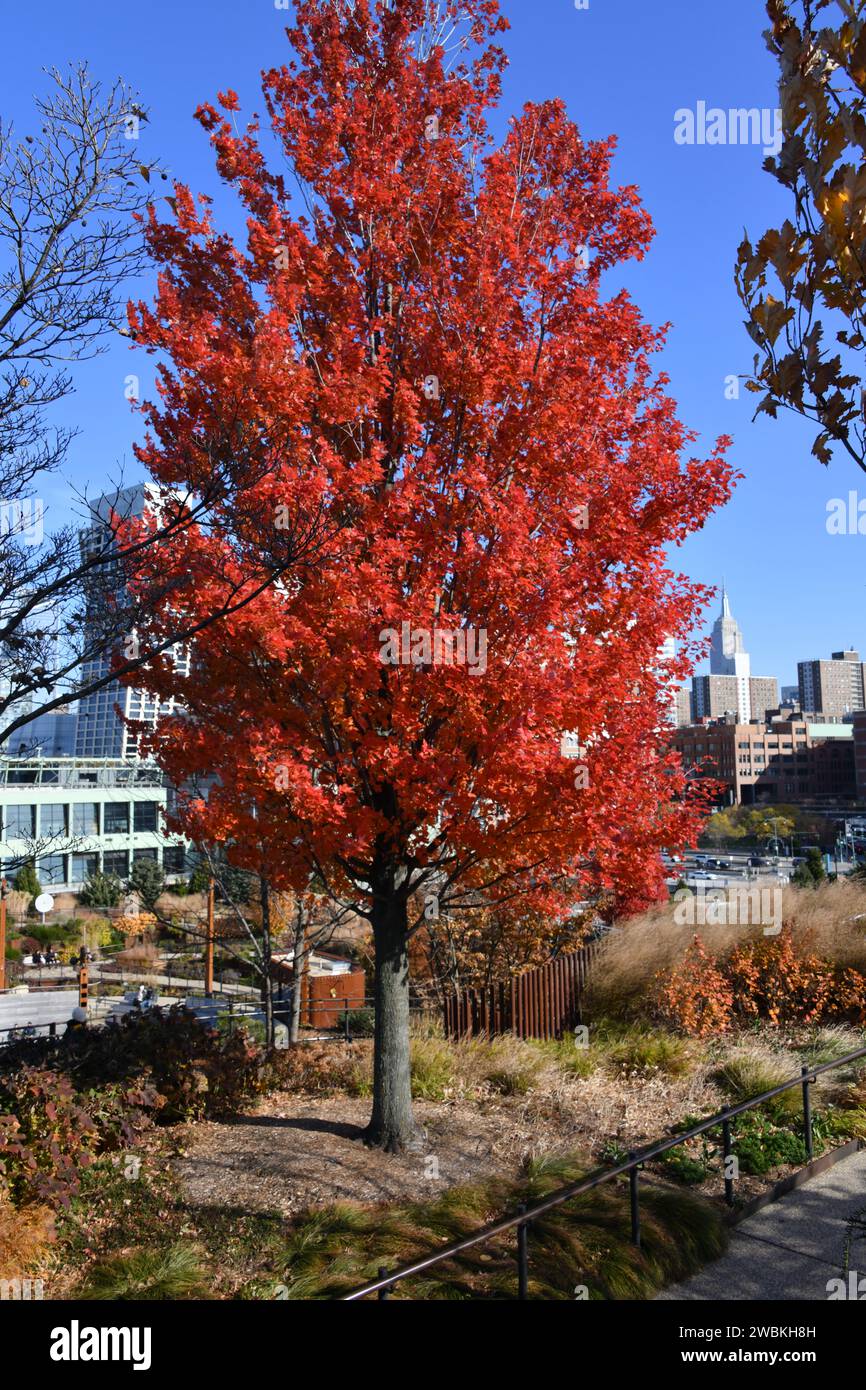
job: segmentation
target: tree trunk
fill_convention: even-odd
[[[262,969],[263,973],[262,994],[265,1016],[266,1045],[269,1050],[275,1046],[275,1032],[273,1006],[272,951],[270,902],[270,892],[269,883],[265,878],[261,878],[262,940]]]
[[[373,926],[376,972],[375,987],[374,1083],[372,1116],[364,1137],[368,1144],[392,1153],[401,1152],[415,1140],[417,1135],[412,1106],[409,1023],[409,971],[407,933],[407,912],[405,899],[392,892],[378,897],[373,908]]]
[[[299,1039],[303,978],[306,962],[305,938],[306,934],[306,910],[299,900],[293,943],[293,976],[291,1010],[291,1019],[289,1039],[291,1045],[296,1045]]]

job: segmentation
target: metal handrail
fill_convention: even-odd
[[[810,1087],[820,1075],[866,1057],[866,1046],[838,1059],[811,1067],[803,1066],[800,1076],[740,1103],[726,1108],[682,1133],[631,1153],[628,1159],[610,1168],[597,1169],[586,1177],[558,1190],[533,1204],[522,1207],[516,1214],[501,1218],[441,1250],[389,1273],[381,1269],[378,1278],[340,1297],[339,1301],[355,1301],[376,1293],[380,1299],[387,1299],[396,1284],[514,1228],[518,1228],[518,1298],[527,1298],[528,1236],[532,1221],[571,1200],[627,1173],[630,1180],[632,1243],[640,1247],[640,1225],[638,1171],[642,1165],[718,1126],[722,1125],[725,1159],[732,1153],[730,1130],[731,1120],[800,1085],[803,1089],[805,1138],[808,1160],[813,1158],[813,1149]],[[728,1205],[733,1205],[733,1183],[726,1175],[725,1195]]]

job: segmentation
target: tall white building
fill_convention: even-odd
[[[732,613],[726,588],[723,587],[721,612],[713,627],[710,659],[710,675],[733,677],[736,681],[737,713],[741,723],[748,723],[751,717],[751,698],[750,683],[751,669],[750,656],[745,650],[742,632]]]
[[[779,703],[778,681],[772,677],[752,676],[751,659],[745,648],[742,631],[732,612],[727,590],[723,585],[721,610],[712,630],[709,676],[693,676],[692,689],[695,720],[708,719],[734,714],[742,725],[754,719],[762,719],[768,709],[777,707]]]

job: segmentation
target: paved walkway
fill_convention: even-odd
[[[851,1243],[850,1268],[866,1279],[866,1151],[861,1151],[755,1214],[734,1229],[727,1253],[689,1280],[666,1289],[659,1297],[663,1300],[781,1300],[804,1301],[826,1300],[829,1296],[828,1281],[841,1278],[849,1219],[860,1214],[864,1229],[855,1231]]]

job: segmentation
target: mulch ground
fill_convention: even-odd
[[[520,1104],[500,1103],[486,1111],[476,1104],[415,1102],[415,1112],[424,1138],[416,1150],[396,1157],[366,1147],[361,1136],[370,1114],[370,1100],[346,1097],[310,1098],[281,1092],[266,1099],[250,1114],[229,1122],[206,1122],[186,1127],[178,1137],[179,1156],[173,1165],[191,1206],[224,1205],[246,1210],[291,1215],[313,1205],[348,1199],[364,1203],[426,1200],[452,1185],[473,1182],[494,1173],[515,1174],[526,1154],[568,1147],[563,1135],[559,1144],[548,1132],[541,1136],[537,1122]]]

